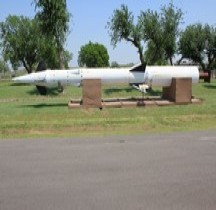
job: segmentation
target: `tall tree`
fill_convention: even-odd
[[[174,3],[170,3],[169,6],[163,6],[161,11],[162,17],[161,17],[163,36],[164,37],[163,42],[163,46],[165,53],[165,58],[169,60],[171,65],[173,64],[173,58],[175,54],[177,51],[177,40],[179,36],[180,32],[179,26],[183,18],[183,13],[181,9],[177,8],[172,4]]]
[[[67,10],[66,0],[34,0],[34,2],[38,11],[36,16],[39,20],[42,31],[50,40],[53,40],[56,46],[58,54],[58,60],[59,66],[55,66],[57,67],[64,68],[65,59],[64,56],[64,45],[66,40],[66,36],[69,30],[68,22],[69,22],[70,15],[68,11]]]
[[[143,52],[142,39],[143,38],[141,28],[140,22],[137,22],[137,24],[134,23],[134,18],[133,13],[129,11],[127,6],[123,4],[120,9],[116,9],[113,14],[110,20],[107,24],[108,31],[111,38],[111,42],[114,47],[116,47],[117,43],[122,41],[123,40],[124,40],[133,44],[138,50],[139,55],[141,63],[144,65],[145,63]]]
[[[109,56],[106,47],[103,45],[102,44],[89,42],[89,43],[81,47],[80,52],[79,50],[78,62],[80,66],[95,67],[105,67],[109,66]]]
[[[182,10],[174,7],[171,2],[168,6],[163,6],[159,13],[155,11],[149,10],[145,11],[141,11],[136,24],[134,22],[134,17],[132,13],[128,9],[126,5],[122,5],[120,9],[115,10],[113,15],[110,20],[107,24],[109,32],[111,38],[111,42],[115,47],[118,42],[125,40],[132,43],[138,50],[139,55],[141,63],[143,64],[146,62],[151,64],[160,63],[164,59],[169,60],[172,65],[173,61],[173,57],[176,52],[176,43],[179,30],[179,25],[181,21],[183,14]],[[142,44],[147,41],[148,51],[144,57],[143,48],[144,48]],[[144,58],[146,57],[146,61]]]
[[[172,66],[173,62],[173,58],[177,50],[177,39],[179,35],[179,26],[183,17],[183,13],[181,9],[177,8],[171,3],[167,6],[163,6],[159,14],[157,11],[148,10],[144,12],[142,11],[139,17],[140,22],[142,23],[144,39],[147,43],[148,48],[147,49],[147,55],[146,60],[152,64],[163,62],[161,63],[166,63],[167,59]]]
[[[143,38],[147,44],[147,49],[145,52],[145,56],[146,62],[150,65],[159,64],[165,60],[163,44],[163,38],[164,40],[163,34],[163,30],[161,21],[161,17],[159,13],[156,11],[148,10],[146,11],[141,11],[141,13],[139,17],[139,20],[142,24],[142,28]]]
[[[36,21],[23,16],[8,16],[5,21],[0,23],[0,30],[1,46],[3,50],[3,56],[5,61],[10,61],[13,67],[15,68],[21,64],[24,66],[28,73],[31,73],[36,62],[37,62],[37,58],[39,50],[40,40],[40,33],[39,28]]]
[[[56,68],[58,64],[57,59],[58,61],[58,54],[54,43],[52,40],[48,40],[47,37],[42,35],[40,28],[36,19],[32,19],[22,16],[8,16],[5,21],[0,23],[0,46],[3,51],[3,56],[5,61],[10,61],[14,69],[17,69],[20,65],[24,66],[28,73],[32,72],[37,64],[41,59],[44,59],[48,67],[52,68]],[[64,51],[65,57],[65,65],[67,65],[68,61],[71,60],[71,56],[69,52]]]
[[[180,37],[179,44],[179,52],[182,56],[181,61],[184,57],[185,58],[191,59],[193,62],[197,63],[201,66],[203,70],[211,70],[216,60],[216,28],[207,24],[205,26],[199,23],[197,24],[189,25],[182,33]]]

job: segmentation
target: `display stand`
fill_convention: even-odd
[[[93,107],[102,108],[101,97],[101,80],[99,79],[84,79],[82,82],[82,106],[85,108],[89,108]]]
[[[170,87],[164,87],[163,90],[162,97],[158,96],[157,97],[153,96],[145,97],[144,99],[139,97],[133,98],[135,97],[129,98],[118,98],[102,99],[101,95],[102,90],[101,79],[86,79],[82,81],[82,99],[77,100],[73,99],[68,103],[68,108],[101,108],[99,109],[106,108],[126,108],[145,107],[166,106],[170,106],[182,104],[182,105],[187,104],[200,104],[203,102],[201,99],[197,99],[192,97],[192,78],[173,78]]]
[[[162,98],[179,104],[187,104],[192,102],[192,79],[190,78],[173,78],[170,87],[163,87],[163,93]]]

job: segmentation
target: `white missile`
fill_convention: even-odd
[[[101,79],[102,84],[113,83],[119,83],[132,85],[136,85],[136,87],[142,91],[143,87],[161,86],[166,87],[171,85],[172,78],[192,78],[192,83],[197,83],[199,80],[199,72],[198,67],[194,66],[147,66],[137,65],[131,68],[80,68],[68,70],[47,70],[34,73],[14,78],[13,81],[16,83],[25,83],[32,84],[38,86],[48,87],[61,86],[71,85],[78,86],[82,85],[82,80],[87,79]],[[139,88],[139,84],[141,86],[142,88]],[[146,85],[142,86],[141,85]]]

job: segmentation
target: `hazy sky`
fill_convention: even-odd
[[[115,61],[119,63],[138,63],[139,59],[136,48],[129,43],[123,42],[114,49],[113,48],[110,43],[110,38],[107,30],[105,27],[114,10],[120,7],[121,4],[126,4],[135,17],[139,15],[141,10],[145,11],[146,9],[159,10],[161,6],[170,2],[170,0],[124,0],[109,0],[105,1],[99,0],[67,0],[68,9],[72,16],[70,24],[70,33],[67,39],[66,48],[73,53],[73,59],[70,66],[77,66],[77,62],[78,52],[81,46],[91,41],[93,42],[97,42],[106,46],[110,57],[110,62]],[[186,25],[199,22],[204,23],[208,23],[212,25],[216,24],[216,0],[173,0],[174,5],[182,9],[184,13],[184,24],[180,27],[184,28]],[[34,5],[32,5],[32,0],[0,0],[0,21],[4,21],[8,15],[24,15],[33,18],[35,14]]]

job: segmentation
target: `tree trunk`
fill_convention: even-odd
[[[134,40],[130,38],[127,38],[126,40],[132,43],[133,43],[133,44],[138,50],[140,61],[142,65],[143,65],[147,64],[145,62],[143,51],[143,48],[140,41],[139,40],[135,40],[134,38]]]
[[[60,69],[65,69],[64,58],[63,50],[60,48],[58,48],[58,53],[59,61],[59,65]]]
[[[25,61],[23,60],[22,62],[24,67],[25,67],[26,70],[28,74],[32,73],[32,69],[28,67]]]
[[[172,57],[169,58],[170,62],[171,67],[173,64]]]
[[[184,58],[182,55],[181,59],[178,60],[177,63],[179,66]]]
[[[143,49],[141,45],[140,45],[138,46],[137,46],[140,59],[142,65],[145,65],[145,61],[143,53]]]

